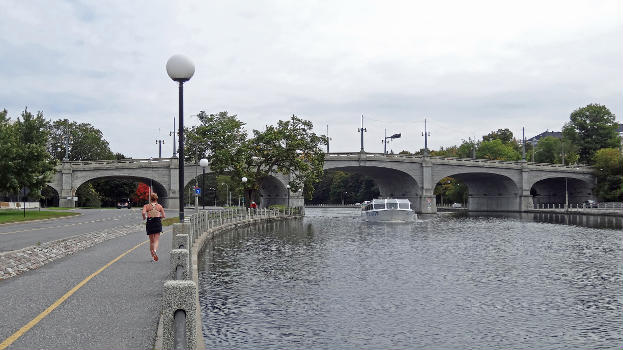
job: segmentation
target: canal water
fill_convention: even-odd
[[[540,216],[504,216],[440,214],[409,224],[376,224],[361,222],[355,209],[308,209],[303,220],[270,224],[228,232],[208,245],[200,257],[199,286],[204,338],[209,349],[621,349],[623,345],[623,234],[619,224],[608,221],[602,227],[585,218],[574,220]]]

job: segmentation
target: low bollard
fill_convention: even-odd
[[[189,238],[189,234],[178,234],[173,237],[173,249],[191,249]]]
[[[190,259],[189,254],[189,250],[185,249],[173,249],[170,253],[170,267],[169,280],[190,280],[190,271],[189,266]]]
[[[177,223],[173,225],[172,244],[172,249],[179,249],[179,247],[178,242],[177,242],[175,237],[178,235],[190,235],[191,231],[190,230],[190,225],[185,222],[186,223]],[[187,242],[184,246],[184,248],[190,248],[189,246],[190,242]]]
[[[163,350],[190,349],[196,349],[197,337],[195,324],[197,315],[195,300],[197,291],[197,285],[192,281],[167,281],[164,283],[163,298],[163,312],[162,316],[163,324]]]

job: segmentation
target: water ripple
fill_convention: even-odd
[[[446,215],[407,225],[360,223],[352,211],[310,210],[304,221],[261,226],[229,232],[211,243],[202,254],[200,270],[200,299],[206,344],[213,349],[425,349],[619,349],[623,346],[622,231],[541,223],[505,217],[458,217]]]

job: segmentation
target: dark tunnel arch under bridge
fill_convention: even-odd
[[[410,199],[414,211],[420,211],[421,195],[420,187],[417,182],[412,176],[405,172],[400,170],[389,168],[374,166],[342,166],[340,167],[332,167],[324,171],[340,171],[359,174],[372,178],[379,189],[381,197],[402,198]],[[366,200],[373,200],[371,198]]]

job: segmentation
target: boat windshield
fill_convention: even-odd
[[[398,203],[394,202],[388,202],[387,205],[387,209],[398,209]]]
[[[409,203],[405,202],[401,202],[400,204],[399,202],[399,208],[402,209],[410,209],[410,207]]]
[[[373,206],[374,209],[385,209],[385,204],[383,203],[374,203]]]

